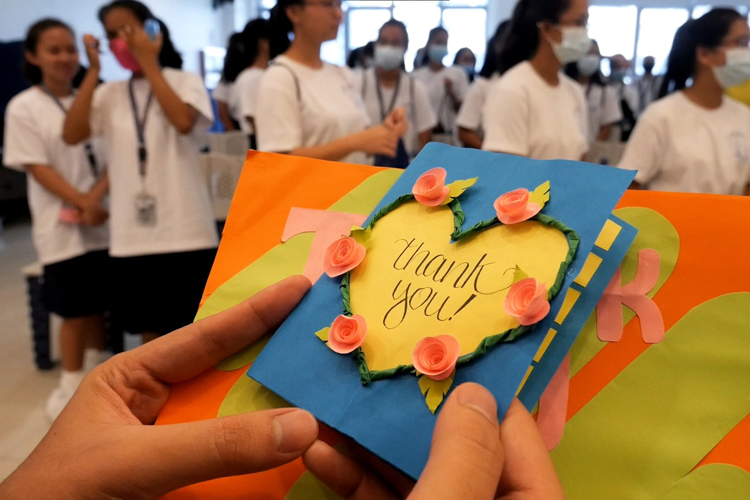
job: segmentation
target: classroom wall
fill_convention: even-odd
[[[151,10],[169,26],[176,46],[183,56],[185,70],[200,72],[200,51],[204,46],[213,45],[224,46],[234,24],[233,11],[230,3],[218,10],[213,9],[211,0],[144,0]],[[104,32],[96,16],[98,9],[107,0],[0,0],[0,41],[22,40],[29,25],[42,17],[57,17],[71,25],[77,32],[79,43],[82,33],[91,33],[100,38],[104,38]],[[102,75],[105,80],[126,78],[129,74],[120,67],[108,51],[105,44],[102,60]],[[86,62],[85,54],[81,48],[82,62]],[[227,16],[226,8],[233,14]]]

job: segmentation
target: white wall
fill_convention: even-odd
[[[200,65],[199,51],[204,47],[210,45],[224,46],[232,28],[233,20],[230,16],[228,24],[220,11],[214,11],[211,0],[144,0],[155,15],[163,20],[170,29],[175,45],[184,58],[184,69],[199,73]],[[32,23],[44,17],[57,17],[71,25],[76,30],[79,41],[82,33],[90,33],[102,39],[104,38],[104,30],[96,18],[99,7],[106,3],[106,0],[0,0],[0,41],[21,40]],[[103,68],[102,75],[105,80],[126,78],[128,73],[122,70],[108,51],[105,42],[102,61]],[[85,52],[81,49],[82,60],[85,64]]]

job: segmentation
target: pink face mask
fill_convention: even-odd
[[[129,49],[125,40],[118,38],[114,38],[109,43],[110,49],[121,66],[126,69],[135,72],[140,71],[141,67]]]

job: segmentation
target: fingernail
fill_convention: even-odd
[[[488,390],[477,384],[465,384],[456,389],[456,396],[458,401],[461,406],[477,411],[494,424],[498,424],[497,409],[497,405],[495,399]]]
[[[289,453],[305,451],[315,440],[317,436],[318,428],[315,418],[308,412],[301,410],[294,410],[278,416],[273,419],[272,424],[276,449],[280,453]]]

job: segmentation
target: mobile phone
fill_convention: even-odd
[[[155,41],[157,37],[160,32],[160,24],[156,19],[150,18],[145,20],[144,24],[144,28],[147,34],[152,41]]]

